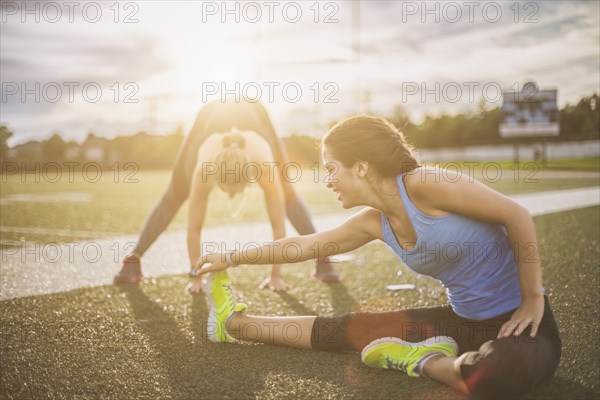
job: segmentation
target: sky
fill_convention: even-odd
[[[204,102],[246,95],[259,99],[266,106],[280,136],[296,133],[322,136],[331,122],[360,112],[389,116],[398,105],[417,123],[427,114],[475,111],[482,100],[492,107],[502,105],[502,92],[518,91],[526,81],[535,81],[541,89],[558,89],[559,107],[600,90],[600,6],[598,1],[563,2],[557,1],[416,2],[408,1],[308,1],[130,1],[55,1],[2,1],[2,23],[0,27],[0,72],[2,84],[0,121],[14,133],[8,145],[49,138],[55,131],[68,140],[83,141],[89,132],[109,138],[144,131],[166,135],[181,127],[186,133]]]

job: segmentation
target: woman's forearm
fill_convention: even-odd
[[[240,251],[231,254],[226,261],[233,266],[244,264],[260,265],[269,264],[275,264],[295,263],[335,254],[336,248],[330,247],[311,241],[311,235],[307,235],[276,240],[270,243],[266,243],[261,246],[248,246]]]
[[[273,264],[271,271],[271,277],[273,278],[277,278],[281,277],[281,264]]]
[[[541,265],[539,253],[539,246],[532,217],[526,209],[522,208],[519,213],[514,215],[510,223],[506,225],[509,240],[513,249],[514,255],[518,268],[521,290],[523,298],[538,297],[543,295]]]
[[[200,232],[188,230],[187,239],[188,254],[190,262],[190,266],[193,266],[200,257],[200,243],[201,237]]]

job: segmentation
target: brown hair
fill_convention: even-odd
[[[239,193],[244,190],[248,183],[244,178],[241,172],[249,161],[249,158],[245,150],[245,139],[241,135],[239,131],[234,130],[230,133],[224,134],[222,140],[223,150],[216,156],[216,161],[221,172],[221,184],[230,188],[233,188],[235,193]]]
[[[394,177],[403,173],[411,171],[420,166],[417,156],[411,145],[407,143],[402,133],[391,123],[383,118],[363,115],[359,115],[342,120],[332,127],[322,140],[322,145],[326,145],[329,151],[347,168],[352,166],[358,161],[364,161],[374,168],[381,178]]]

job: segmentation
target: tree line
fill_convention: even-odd
[[[36,163],[58,162],[73,162],[82,164],[93,161],[103,167],[111,166],[116,162],[122,163],[133,162],[141,169],[165,169],[173,166],[178,150],[185,137],[181,126],[169,135],[151,135],[145,132],[140,132],[130,136],[119,136],[113,139],[109,139],[90,133],[81,145],[73,141],[65,141],[57,132],[45,141],[32,141],[9,148],[6,141],[14,134],[5,126],[0,126],[0,159],[29,169],[34,168]],[[412,122],[401,106],[396,107],[388,119],[404,133],[408,141],[418,148],[424,149],[431,148],[463,147],[473,145],[489,145],[537,141],[543,140],[539,138],[502,138],[498,132],[502,116],[500,108],[489,108],[482,102],[474,113],[426,115],[423,121],[418,124]],[[561,141],[600,138],[600,128],[599,95],[595,93],[580,99],[576,104],[568,104],[560,110],[560,134],[555,137],[544,138],[545,141]],[[303,165],[311,165],[320,160],[320,156],[317,139],[303,135],[293,135],[282,138],[290,159]]]
[[[535,141],[562,141],[598,138],[600,134],[600,124],[599,95],[595,92],[593,95],[581,98],[577,104],[568,104],[559,111],[560,132],[558,136],[542,138],[537,137],[527,138],[501,138],[499,131],[502,115],[500,107],[490,109],[482,102],[475,113],[469,114],[462,113],[454,115],[443,113],[436,116],[426,115],[423,121],[419,124],[412,123],[405,113],[402,107],[397,107],[390,119],[398,128],[402,130],[409,142],[418,148],[436,148],[459,147],[478,145],[489,145],[519,143],[525,143]]]

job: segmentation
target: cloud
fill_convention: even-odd
[[[155,55],[157,43],[152,37],[130,36],[124,39],[117,35],[96,36],[81,34],[75,36],[68,34],[35,32],[24,30],[7,29],[7,33],[3,31],[3,35],[7,35],[2,42],[2,55],[1,64],[3,81],[34,82],[96,82],[100,84],[109,84],[116,82],[139,81],[167,69],[168,63]]]
[[[142,2],[138,15],[140,23],[129,25],[111,23],[110,18],[99,24],[86,24],[81,21],[73,24],[21,24],[19,19],[2,25],[0,39],[2,80],[24,82],[99,82],[109,95],[112,83],[138,82],[140,89],[138,105],[115,104],[105,99],[97,104],[24,104],[14,100],[2,105],[2,122],[9,122],[16,132],[25,132],[29,135],[47,135],[54,129],[68,134],[93,130],[101,134],[147,129],[152,97],[161,95],[159,121],[166,121],[191,123],[200,103],[199,89],[204,81],[227,76],[263,81],[302,82],[309,103],[289,104],[281,101],[267,106],[284,131],[292,131],[299,120],[285,117],[295,108],[318,109],[322,121],[334,120],[357,110],[356,96],[358,86],[371,92],[372,111],[383,115],[403,100],[400,91],[405,82],[424,82],[431,85],[437,82],[494,82],[507,87],[526,78],[534,79],[542,86],[558,87],[560,102],[572,101],[600,87],[599,2],[494,2],[502,6],[502,17],[497,23],[486,20],[479,6],[471,23],[464,7],[462,19],[455,23],[429,15],[423,24],[421,15],[402,15],[407,2],[385,1],[362,1],[360,5],[360,24],[355,26],[352,2],[338,2],[337,24],[314,23],[309,1],[303,4],[304,19],[296,25],[280,20],[275,23],[221,23],[215,18],[209,23],[202,23],[201,6],[197,3]],[[331,82],[339,84],[337,104],[313,103],[309,86],[314,82]],[[415,114],[477,106],[469,103],[449,104],[419,101],[407,104],[408,112]],[[538,23],[522,23],[533,10]],[[447,2],[429,2],[426,7],[447,7]],[[519,8],[518,23],[514,22],[514,6]],[[360,45],[360,59],[354,50],[358,38]],[[321,7],[321,21],[325,14]]]
[[[124,97],[136,91],[138,100],[142,95],[141,82],[168,69],[169,63],[156,54],[159,43],[152,36],[138,33],[123,36],[121,31],[113,29],[98,29],[94,32],[73,32],[74,26],[55,27],[42,24],[3,24],[0,46],[2,56],[0,62],[3,90],[9,86],[13,89],[15,84],[18,88],[17,94],[3,96],[0,116],[1,122],[9,125],[15,132],[14,143],[35,137],[47,137],[54,131],[59,131],[72,139],[79,139],[90,130],[97,130],[105,134],[119,130],[127,132],[123,127],[137,130],[147,128],[138,124],[145,119],[147,109],[137,110],[138,115],[131,113],[132,104],[123,104]],[[125,90],[125,85],[131,81],[135,86],[136,90]],[[99,102],[95,104],[96,88],[101,88]],[[83,89],[87,84],[89,97],[84,96]],[[23,89],[35,92],[23,96]],[[102,115],[110,115],[106,122],[102,122]],[[119,99],[119,104],[114,104],[114,98]]]

